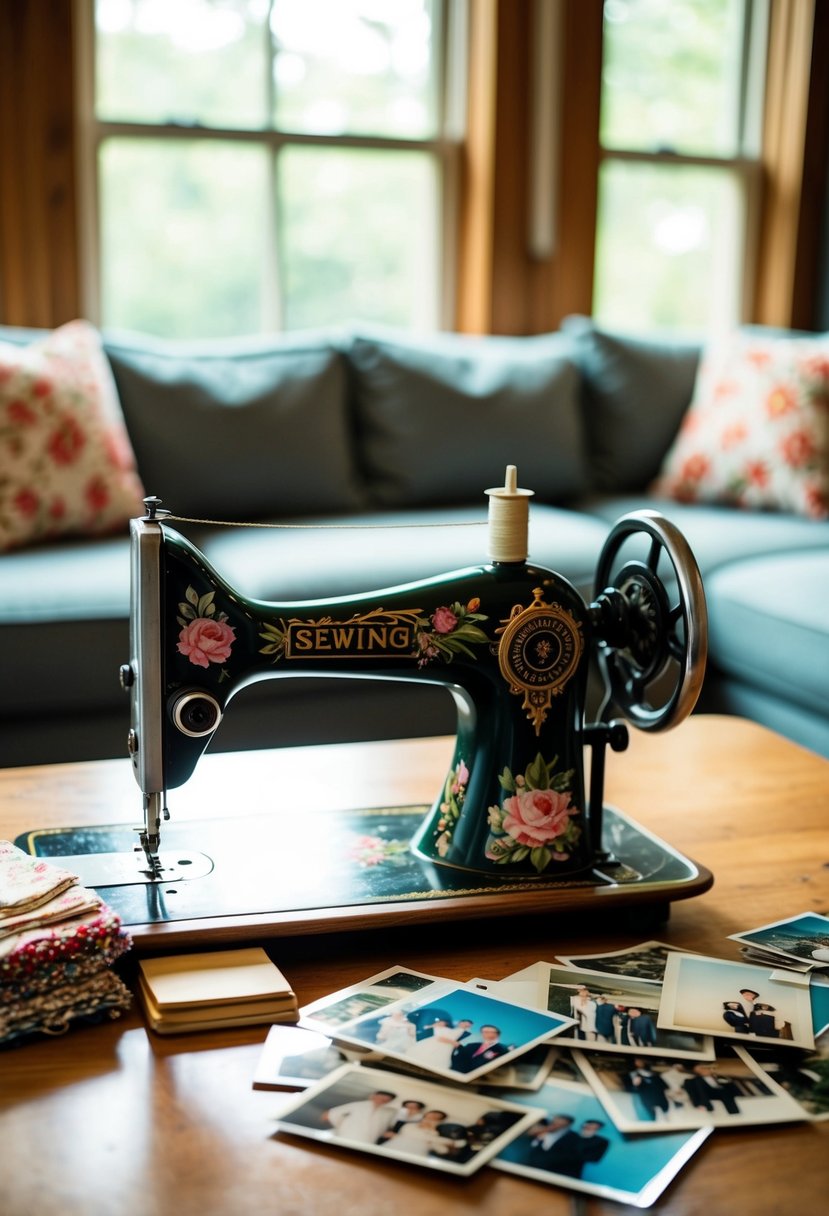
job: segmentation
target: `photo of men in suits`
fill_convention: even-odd
[[[495,1059],[511,1051],[512,1047],[500,1041],[500,1029],[493,1025],[484,1024],[480,1028],[478,1037],[459,1043],[452,1053],[451,1069],[461,1073],[472,1072]]]
[[[609,1140],[598,1133],[603,1123],[597,1120],[585,1120],[577,1132],[573,1127],[574,1118],[566,1114],[556,1114],[549,1119],[533,1127],[528,1134],[532,1137],[526,1164],[533,1168],[541,1169],[574,1178],[581,1178],[584,1165],[600,1161],[609,1147]]]

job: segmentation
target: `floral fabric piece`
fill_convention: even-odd
[[[62,1034],[76,1021],[89,1018],[116,1017],[130,1007],[132,997],[129,991],[120,979],[108,969],[102,968],[81,985],[71,983],[19,1003],[0,1006],[0,1045],[13,1039],[36,1034]]]
[[[25,913],[49,901],[77,882],[77,876],[45,861],[26,854],[9,841],[0,840],[0,925],[7,916]]]
[[[94,535],[112,533],[143,512],[143,492],[111,372],[96,329],[80,319],[59,328],[25,348],[0,342],[0,552],[67,535]]]
[[[23,929],[39,927],[67,920],[100,907],[101,902],[100,897],[93,891],[76,884],[62,891],[49,901],[27,911],[0,918],[0,941],[8,936],[18,933]]]
[[[801,338],[757,336],[747,330],[707,349],[701,360],[693,398],[672,448],[651,491],[685,502],[726,504],[740,507],[786,511],[817,519],[829,518],[829,337]]]

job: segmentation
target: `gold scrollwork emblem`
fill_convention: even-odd
[[[497,633],[501,635],[498,647],[498,657],[500,670],[512,693],[524,696],[523,705],[538,735],[550,709],[553,697],[560,694],[576,670],[583,651],[583,639],[580,624],[571,613],[557,603],[547,604],[543,598],[543,589],[535,587],[533,603],[528,606],[516,605]]]

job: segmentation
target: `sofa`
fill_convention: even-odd
[[[486,561],[486,488],[502,484],[506,464],[516,464],[521,485],[531,489],[529,559],[563,574],[590,600],[598,558],[615,519],[642,506],[662,511],[684,533],[700,565],[709,615],[709,661],[696,712],[728,712],[752,718],[829,757],[829,521],[821,503],[800,496],[755,502],[749,490],[694,495],[679,475],[665,477],[701,385],[703,343],[636,338],[603,330],[586,317],[570,317],[557,333],[520,338],[409,334],[367,325],[212,343],[173,343],[137,334],[95,331],[124,434],[120,460],[132,469],[132,502],[156,494],[223,577],[249,597],[280,600],[315,599],[373,590]],[[125,756],[129,713],[118,670],[129,659],[129,511],[96,528],[47,529],[28,542],[17,535],[0,554],[0,766]],[[445,688],[424,684],[296,678],[262,682],[237,695],[210,746],[215,750],[448,733],[455,729],[455,705]],[[0,353],[8,362],[50,340],[49,333],[0,328]],[[0,527],[3,481],[18,451],[0,425]],[[825,484],[828,452],[818,445],[811,471]],[[789,336],[762,332],[763,342],[786,342]]]

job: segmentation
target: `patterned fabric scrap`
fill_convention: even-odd
[[[104,968],[80,985],[71,983],[48,991],[33,998],[13,1004],[0,1006],[0,1047],[25,1036],[62,1034],[76,1021],[117,1017],[131,1006],[131,994],[121,980],[109,969]]]
[[[26,854],[9,841],[0,840],[0,920],[4,921],[7,916],[21,915],[50,901],[79,881],[76,875],[45,861]]]
[[[81,886],[75,875],[27,855],[8,842],[0,841],[0,1048],[36,1036],[62,1034],[73,1024],[118,1017],[131,1004],[131,993],[110,967],[132,944],[117,915],[94,892]]]

